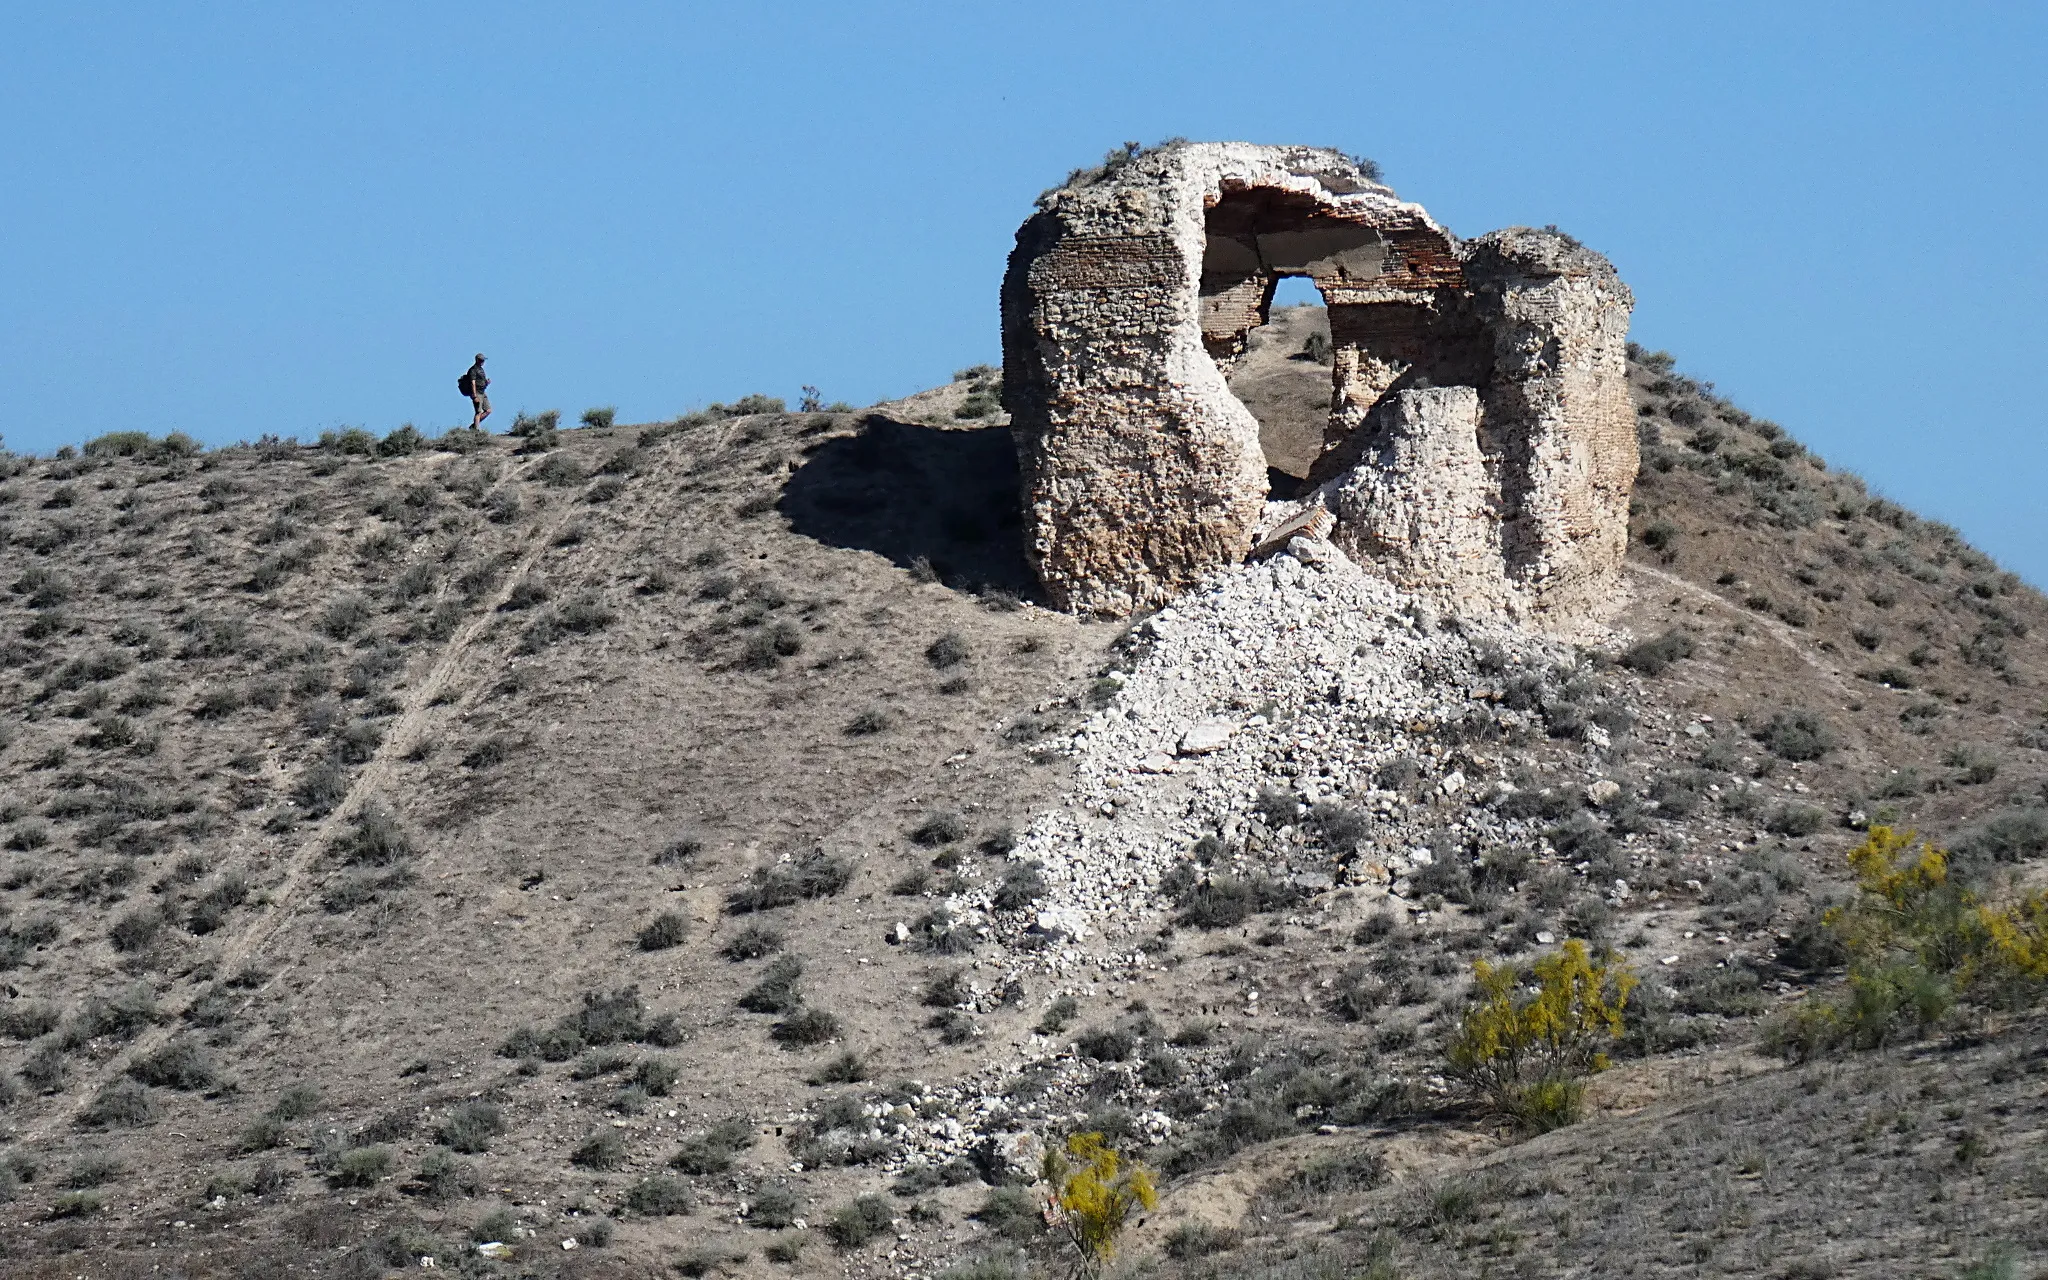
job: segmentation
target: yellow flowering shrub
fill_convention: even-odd
[[[1528,973],[1482,960],[1475,962],[1476,993],[1447,1052],[1452,1073],[1496,1109],[1529,1130],[1543,1131],[1576,1121],[1582,1108],[1584,1077],[1609,1065],[1602,1047],[1622,1035],[1624,1009],[1637,980],[1617,955],[1593,956],[1583,942],[1571,938],[1557,951],[1538,959]]]
[[[2038,997],[2048,980],[2048,892],[2035,891],[2004,906],[1985,902],[1953,875],[1947,853],[1912,833],[1879,826],[1847,858],[1858,879],[1855,898],[1826,912],[1824,922],[1840,937],[1850,958],[1847,988],[1839,997],[1811,997],[1772,1027],[1767,1038],[1779,1052],[1798,1059],[1835,1046],[1876,1047],[1902,1034],[1916,1034],[1941,1022],[1961,999],[1987,1004],[2025,1002]]]
[[[1122,1156],[1099,1132],[1071,1134],[1062,1146],[1049,1147],[1043,1160],[1042,1177],[1048,1187],[1048,1215],[1077,1251],[1084,1269],[1093,1272],[1113,1256],[1116,1240],[1136,1208],[1154,1209],[1158,1199],[1153,1173],[1139,1161]]]

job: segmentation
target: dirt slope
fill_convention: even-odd
[[[1070,1031],[1039,1034],[1049,987],[928,1004],[932,979],[994,972],[989,947],[950,954],[939,910],[952,877],[1002,877],[1004,831],[1060,797],[1062,733],[1103,702],[1120,635],[1028,604],[1005,428],[959,417],[962,383],[869,415],[771,414],[564,432],[548,450],[504,438],[386,457],[309,446],[15,462],[0,492],[4,1024],[4,1255],[11,1275],[387,1274],[429,1257],[482,1274],[928,1274],[1008,1239],[990,1164],[890,1183],[898,1128],[986,1120],[988,1105],[1114,1129],[1153,1107],[1186,1111],[1180,1135],[1151,1154],[1177,1177],[1131,1255],[1145,1266],[1176,1221],[1251,1225],[1247,1243],[1208,1259],[1223,1274],[1320,1274],[1284,1253],[1399,1232],[1398,1264],[1419,1274],[1612,1274],[1583,1250],[1727,1188],[1664,1176],[1658,1133],[1722,1134],[1721,1114],[1824,1082],[1746,1053],[1756,1017],[1817,980],[1782,955],[1863,820],[1888,817],[1947,835],[2043,803],[2042,600],[1940,527],[1916,521],[1654,361],[1635,372],[1647,443],[1627,629],[1692,634],[1694,653],[1654,677],[1595,656],[1545,685],[1547,733],[1519,746],[1455,746],[1556,809],[1522,818],[1529,874],[1503,887],[1445,882],[1415,923],[1376,933],[1381,904],[1349,889],[1228,928],[1163,930],[1141,977],[1080,987]],[[1659,975],[1603,1114],[1583,1128],[1514,1149],[1426,1085],[1471,958],[1590,930]],[[1641,1251],[1641,1274],[1758,1274],[1810,1253],[1845,1275],[2007,1243],[2040,1253],[2041,1188],[2000,1164],[2039,1128],[2030,1039],[1991,1044],[1955,1070],[2008,1074],[1929,1126],[2013,1126],[1963,1176],[1967,1219],[1858,1223],[1877,1246],[1794,1250],[1769,1243],[1810,1220],[1701,1208],[1713,1246]],[[1259,1189],[1295,1161],[1364,1141],[1389,1149],[1397,1177],[1350,1207],[1261,1208]],[[1328,378],[1288,330],[1240,390],[1285,439],[1321,427]],[[1808,1168],[1843,1124],[1876,1125],[1862,1085],[1750,1131],[1774,1170]],[[763,924],[804,964],[799,997],[768,1013],[740,1005],[777,959],[735,941]],[[1810,762],[1777,757],[1752,732],[1794,709],[1818,716],[1835,745]],[[1415,1230],[1412,1194],[1460,1176],[1518,1188]],[[818,1224],[864,1193],[886,1193],[894,1225],[842,1251]],[[1257,988],[1298,993],[1248,1039],[1216,1022]],[[1363,968],[1400,993],[1356,1021],[1328,995]],[[1072,1032],[1115,1024],[1138,1046],[1124,1062],[1075,1053]],[[1893,1093],[1945,1066],[1926,1054],[1841,1068],[1894,1073]],[[1838,1178],[1887,1181],[1886,1144],[1871,1137]],[[1645,803],[1589,811],[1576,798],[1598,776]],[[1407,795],[1418,822],[1452,824],[1462,812],[1442,796]],[[1605,905],[1592,863],[1626,873],[1636,896]],[[1608,713],[1616,744],[1603,749],[1570,709]],[[1259,1119],[1241,1132],[1217,1090],[1227,1080]],[[1587,1209],[1573,1178],[1608,1179]]]

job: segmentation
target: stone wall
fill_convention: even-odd
[[[1267,313],[1279,278],[1312,277],[1329,307],[1333,353],[1332,413],[1310,500],[1336,516],[1335,540],[1402,583],[1460,610],[1500,610],[1564,632],[1598,619],[1616,604],[1636,443],[1624,378],[1623,346],[1632,298],[1605,260],[1558,233],[1513,229],[1462,243],[1338,152],[1312,148],[1180,143],[1128,157],[1047,193],[1018,234],[1003,286],[1004,389],[1021,460],[1029,555],[1051,602],[1069,610],[1118,615],[1162,604],[1213,566],[1243,559],[1269,521],[1257,422],[1229,391],[1224,374]]]

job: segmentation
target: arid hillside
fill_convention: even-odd
[[[1773,425],[1640,352],[1633,597],[1611,643],[1572,650],[1497,646],[1479,630],[1388,616],[1389,651],[1443,654],[1429,679],[1472,713],[1350,728],[1376,764],[1351,777],[1309,771],[1324,672],[1277,675],[1295,690],[1238,709],[1263,770],[1182,878],[1121,875],[1092,933],[1047,923],[1080,889],[1028,857],[1053,817],[1103,824],[1188,777],[1131,762],[1107,783],[1075,763],[1122,716],[1167,640],[1156,625],[1085,623],[1034,604],[993,370],[863,413],[790,413],[755,398],[668,423],[198,451],[110,436],[76,457],[10,460],[0,486],[0,1257],[11,1276],[1065,1274],[1033,1210],[1019,1142],[1101,1131],[1162,1171],[1162,1202],[1126,1243],[1137,1272],[1220,1275],[1959,1275],[1999,1252],[2048,1266],[2041,1029],[2017,1015],[1960,1037],[1789,1065],[1759,1049],[1759,1026],[1802,993],[1838,981],[1816,908],[1849,883],[1843,853],[1873,824],[1912,826],[1986,876],[2038,877],[2048,847],[2048,608],[1954,533],[1870,495]],[[1615,947],[1646,980],[1583,1124],[1517,1143],[1443,1083],[1473,960],[1528,957],[1566,936]],[[1236,379],[1267,426],[1277,483],[1321,426],[1329,377],[1308,308],[1262,331]]]

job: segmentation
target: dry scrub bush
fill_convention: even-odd
[[[1582,940],[1570,939],[1557,951],[1538,959],[1526,976],[1515,968],[1475,961],[1476,997],[1447,1050],[1452,1074],[1524,1130],[1542,1132],[1575,1122],[1581,1113],[1585,1077],[1608,1066],[1601,1044],[1621,1037],[1624,1009],[1637,980],[1617,954],[1593,957]]]
[[[2021,895],[2003,906],[1985,902],[1952,871],[1949,854],[1926,841],[1914,850],[1915,833],[1878,826],[1847,857],[1859,880],[1856,897],[1825,912],[1822,923],[1849,956],[1846,991],[1810,998],[1766,1030],[1766,1044],[1795,1061],[1835,1047],[1871,1048],[1926,1031],[1945,1020],[1960,1000],[1984,1007],[2019,1007],[2036,1002],[2048,987],[2048,889]]]

